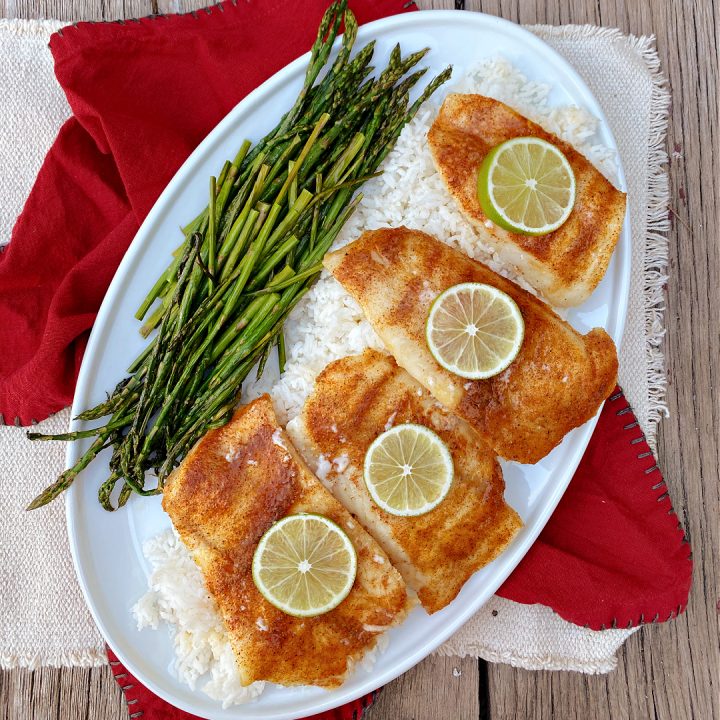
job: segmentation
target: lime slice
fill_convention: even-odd
[[[499,144],[490,151],[481,164],[478,177],[478,198],[483,211],[488,218],[501,227],[512,232],[529,235],[543,235],[558,229],[568,219],[575,201],[575,178],[572,168],[563,153],[553,144],[535,137],[519,137]]]
[[[423,426],[412,424],[400,424],[378,436],[366,452],[364,467],[365,482],[374,501],[382,508],[393,515],[404,516],[417,516],[428,512],[437,506],[446,497],[453,479],[453,460],[445,444],[435,433]]]
[[[510,365],[519,352],[524,337],[524,322],[517,304],[506,294],[492,286],[479,283],[462,283],[446,290],[437,297],[431,307],[426,324],[426,337],[429,349],[437,362],[445,369],[457,375],[470,379],[485,379],[500,373]]]
[[[310,617],[328,612],[341,603],[349,593],[355,579],[357,567],[357,556],[351,541],[339,526],[324,516],[312,514],[298,514],[288,516],[275,523],[262,537],[255,551],[252,567],[253,580],[259,591],[269,603],[288,614],[301,617]]]

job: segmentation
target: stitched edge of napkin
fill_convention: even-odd
[[[549,37],[576,40],[599,38],[622,43],[635,52],[647,70],[652,84],[649,131],[647,140],[648,148],[648,170],[645,251],[643,274],[644,284],[643,289],[645,324],[648,396],[648,409],[647,424],[643,429],[651,449],[656,453],[657,424],[662,417],[670,417],[666,401],[667,380],[662,342],[666,331],[664,322],[665,306],[664,290],[667,280],[669,233],[671,226],[668,209],[670,197],[667,148],[666,144],[671,98],[667,80],[664,76],[654,34],[639,36],[624,33],[617,28],[607,28],[590,25],[534,25],[525,27],[543,40]]]

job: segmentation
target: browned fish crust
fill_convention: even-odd
[[[595,329],[583,336],[555,314],[548,305],[483,265],[427,234],[403,227],[366,232],[355,242],[325,257],[325,265],[356,300],[396,361],[451,410],[468,421],[500,457],[524,463],[535,463],[552,450],[569,431],[591,418],[616,384],[617,356],[612,340],[603,329]],[[505,371],[487,380],[468,381],[441,368],[431,355],[425,339],[425,323],[432,302],[439,293],[463,281],[490,284],[511,296],[517,302],[525,323],[524,341],[517,357]]]
[[[494,559],[508,544],[522,525],[519,515],[503,501],[504,483],[501,470],[493,452],[466,422],[446,410],[388,355],[374,350],[330,363],[319,376],[302,412],[302,428],[309,441],[310,451],[316,459],[321,455],[330,463],[324,482],[384,549],[429,613],[440,610],[453,600],[471,575]],[[363,477],[364,458],[371,443],[387,428],[403,423],[415,423],[430,428],[444,441],[453,458],[454,478],[449,493],[436,508],[421,516],[400,517],[387,512],[372,501]]]
[[[437,168],[451,193],[468,219],[505,261],[516,266],[530,284],[542,293],[552,303],[559,306],[576,305],[586,300],[605,274],[625,218],[626,196],[612,185],[585,157],[571,146],[495,99],[475,94],[451,94],[445,100],[428,134],[428,142]],[[534,136],[552,143],[562,151],[572,167],[576,181],[576,201],[569,218],[558,230],[543,236],[527,236],[507,231],[487,221],[477,197],[477,178],[480,165],[490,150],[501,142],[523,136]]]
[[[404,619],[409,606],[404,582],[380,548],[312,474],[277,423],[269,397],[265,395],[237,411],[230,423],[208,433],[193,449],[167,482],[162,504],[203,573],[206,586],[214,600],[226,626],[244,685],[261,679],[285,685],[316,685],[330,688],[340,686],[353,664],[375,645],[380,632]],[[321,513],[345,529],[357,552],[358,568],[355,583],[348,597],[334,610],[313,618],[295,618],[275,608],[260,595],[253,581],[251,568],[254,551],[262,535],[277,519],[299,512]],[[381,565],[375,560],[377,555],[387,560]]]

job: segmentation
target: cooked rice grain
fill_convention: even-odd
[[[175,669],[180,680],[194,690],[200,677],[210,674],[200,689],[211,698],[222,703],[223,708],[247,702],[257,697],[263,690],[264,682],[256,682],[246,687],[242,686],[234,655],[218,612],[205,587],[201,572],[175,531],[169,529],[147,541],[142,549],[153,569],[149,579],[150,590],[132,608],[139,630],[146,627],[157,628],[162,620],[172,627],[175,656]]]

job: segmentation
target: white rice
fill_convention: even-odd
[[[440,103],[439,99],[425,104],[413,121],[406,126],[382,167],[383,174],[362,186],[363,198],[354,214],[345,225],[334,246],[338,248],[354,240],[365,230],[402,225],[427,232],[476,259],[531,291],[531,287],[499,260],[461,213],[435,169],[426,138]],[[246,383],[242,401],[249,401],[269,391],[281,422],[286,423],[298,415],[320,371],[331,361],[370,348],[382,349],[382,344],[355,301],[326,271],[292,313],[285,325],[287,360],[284,375],[279,380],[275,357],[268,361],[264,375],[259,381]],[[547,102],[551,86],[530,81],[506,59],[498,58],[478,64],[450,90],[495,97],[576,147],[614,181],[616,174],[616,158],[613,150],[597,142],[598,119],[578,106],[550,107]]]
[[[264,682],[256,682],[247,687],[241,685],[235,658],[222,622],[213,601],[207,593],[200,570],[175,531],[170,529],[154,537],[144,544],[143,551],[153,569],[149,579],[150,590],[132,608],[139,630],[147,627],[156,628],[162,620],[172,628],[175,654],[175,669],[180,680],[195,689],[199,679],[208,672],[209,676],[199,688],[211,698],[222,703],[223,708],[250,701],[261,694]]]
[[[193,689],[202,675],[210,674],[200,689],[225,707],[254,699],[262,692],[263,682],[242,688],[231,648],[212,599],[208,596],[200,572],[175,532],[166,531],[145,544],[144,551],[153,568],[149,592],[132,608],[140,628],[157,626],[163,620],[173,629],[177,676]],[[439,100],[427,103],[404,130],[382,166],[383,174],[363,186],[363,199],[334,244],[336,249],[355,239],[365,230],[402,225],[424,230],[531,290],[510,268],[501,266],[498,258],[463,217],[434,168],[425,137],[439,107]],[[364,317],[358,305],[326,271],[293,312],[285,324],[287,361],[284,375],[278,379],[276,358],[270,358],[261,381],[247,383],[242,396],[245,402],[269,391],[281,423],[296,419],[320,371],[331,361],[369,348],[383,349],[381,341]],[[599,120],[581,108],[571,106],[550,108],[547,103],[550,86],[529,81],[505,59],[500,58],[479,64],[451,90],[489,95],[501,100],[576,147],[612,180],[616,178],[615,152],[595,140]],[[380,636],[377,646],[358,663],[368,671],[387,642],[386,636]],[[321,457],[320,477],[331,468],[331,461]]]

